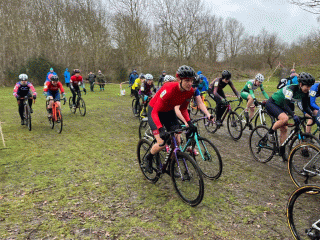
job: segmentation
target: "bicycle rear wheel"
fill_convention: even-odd
[[[76,109],[74,106],[73,108],[73,104],[72,97],[70,97],[69,100],[69,106],[71,113],[74,113],[75,115]]]
[[[244,115],[244,108],[240,106],[239,106],[235,108],[234,113],[235,111],[238,115],[240,120],[241,120],[242,124],[242,129],[244,130],[247,123],[246,119]]]
[[[149,181],[153,183],[156,183],[158,180],[160,176],[160,172],[158,170],[159,161],[162,161],[162,155],[160,154],[156,154],[153,160],[152,166],[153,170],[153,171],[151,174],[145,170],[145,166],[144,159],[146,155],[150,152],[151,148],[151,144],[148,140],[144,139],[140,139],[137,146],[137,153],[138,163],[141,171],[145,178]]]
[[[249,145],[250,151],[255,160],[264,163],[270,161],[275,154],[276,150],[276,144],[274,143],[270,143],[267,138],[268,128],[264,126],[260,125],[262,126],[258,126],[251,131],[249,138]]]
[[[204,123],[205,129],[209,132],[213,134],[217,131],[218,127],[216,123],[216,113],[215,109],[211,108],[208,108],[208,112],[212,115],[213,115],[213,121],[209,121],[206,117],[204,120]]]
[[[223,166],[221,156],[218,150],[212,142],[205,138],[199,136],[197,145],[195,141],[193,141],[192,146],[192,157],[194,158],[198,165],[204,177],[205,177],[212,180],[214,179],[218,179],[221,175]]]
[[[309,143],[303,143],[298,145],[292,150],[288,159],[288,168],[289,174],[292,180],[297,187],[301,187],[307,185],[316,185],[320,186],[320,147]]]
[[[55,127],[57,132],[60,133],[62,132],[63,124],[63,120],[61,112],[61,110],[57,108],[56,113],[56,121],[54,123]]]
[[[320,224],[319,222],[320,218],[319,211],[320,193],[320,186],[305,186],[298,189],[290,196],[287,207],[287,214],[288,224],[292,234],[295,238],[300,240],[305,239],[320,239]]]
[[[173,182],[174,187],[178,194],[181,199],[188,204],[192,206],[196,206],[201,203],[204,195],[204,184],[201,171],[195,161],[187,153],[181,152],[177,152],[177,159],[173,158],[170,165],[170,172],[171,178]]]
[[[228,131],[231,137],[236,141],[240,139],[242,135],[243,130],[242,125],[242,124],[241,120],[236,112],[231,111],[228,115],[227,123],[228,129]]]
[[[198,113],[198,107],[195,102],[194,98],[192,98],[189,103],[188,108],[190,110],[190,114],[195,115]]]
[[[29,130],[30,132],[32,128],[31,121],[31,113],[30,108],[28,104],[27,103],[24,107],[25,114],[25,118],[26,124]]]
[[[78,102],[78,106],[76,107],[79,107],[79,111],[81,116],[85,116],[86,112],[86,106],[84,100],[81,98],[79,98]]]

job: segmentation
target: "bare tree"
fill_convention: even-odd
[[[305,10],[312,13],[316,14],[320,14],[320,1],[318,0],[289,0],[289,2],[300,7]]]

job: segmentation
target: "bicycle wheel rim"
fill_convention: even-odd
[[[160,175],[158,171],[157,170],[157,165],[156,167],[157,161],[156,163],[156,158],[154,157],[152,165],[153,169],[153,173],[149,174],[151,173],[146,172],[144,165],[144,157],[149,153],[151,148],[150,147],[151,143],[145,139],[140,139],[137,146],[137,156],[139,167],[142,173],[147,180],[153,183],[156,183],[158,180]]]
[[[84,100],[81,98],[80,97],[79,104],[79,111],[81,116],[85,116],[86,112],[86,106]]]
[[[208,108],[208,112],[212,115],[213,115],[213,121],[209,121],[209,120],[205,118],[203,123],[204,123],[205,128],[207,131],[208,132],[214,134],[217,130],[218,128],[216,124],[216,114],[214,109],[210,108]]]
[[[170,173],[173,184],[176,191],[181,199],[185,202],[191,206],[196,206],[201,203],[204,195],[204,185],[201,171],[196,163],[188,154],[181,152],[177,152],[177,158],[171,161],[170,169]],[[177,166],[179,162],[179,167]]]
[[[26,113],[27,119],[27,125],[30,132],[32,130],[31,117],[31,113],[30,108],[31,107],[27,106],[27,115]]]
[[[260,125],[266,126],[267,128],[271,128],[273,122],[273,118],[266,110],[262,110],[261,113],[261,117],[260,119],[260,114],[258,113],[255,119],[254,126],[255,127],[256,127]]]
[[[320,185],[320,177],[319,173],[320,165],[320,149],[319,147],[309,143],[303,143],[296,146],[291,152],[288,159],[288,169],[290,177],[296,186],[300,187],[308,185]],[[308,164],[309,162],[315,160],[314,164]]]
[[[264,126],[258,126],[251,131],[249,138],[249,145],[250,151],[255,160],[259,162],[265,163],[271,160],[275,153],[276,150],[276,146],[274,142],[274,144],[272,144],[268,141],[263,139],[267,132],[268,132],[268,128]],[[262,135],[263,137],[260,136]]]
[[[320,239],[320,232],[312,227],[312,224],[319,220],[319,210],[320,194],[314,194],[310,195],[309,192],[315,192],[319,193],[320,189],[319,186],[305,186],[298,189],[290,196],[287,207],[287,218],[289,227],[293,236],[297,239]],[[314,234],[313,238],[309,237],[308,234]],[[319,227],[319,224],[316,225]]]
[[[56,112],[56,120],[54,124],[56,125],[55,128],[56,126],[56,131],[59,133],[61,133],[63,128],[63,120],[62,115],[60,109],[57,109]]]
[[[212,180],[214,179],[218,179],[221,175],[223,166],[221,156],[218,150],[214,145],[212,142],[205,138],[199,137],[197,145],[196,142],[193,142],[192,153],[192,157],[194,158],[198,165],[204,177],[205,177]]]
[[[75,115],[76,109],[77,108],[73,108],[72,96],[71,98],[70,96],[69,101],[69,106],[71,113],[74,113]]]
[[[242,123],[237,113],[235,112],[230,112],[228,116],[227,122],[228,130],[229,133],[233,140],[237,141],[238,140],[241,138],[243,130],[242,125]]]

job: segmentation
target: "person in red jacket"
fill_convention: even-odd
[[[80,93],[80,89],[79,86],[82,86],[84,92],[86,93],[86,91],[82,76],[80,75],[80,71],[79,69],[75,69],[74,71],[74,75],[70,78],[70,89],[72,93],[73,97],[72,99],[73,103],[73,108],[77,107],[76,106],[75,101],[77,93],[79,94]]]
[[[193,69],[188,66],[184,65],[178,68],[176,75],[178,82],[169,82],[163,85],[161,88],[150,101],[148,111],[148,122],[155,138],[158,141],[153,146],[149,154],[147,154],[144,160],[145,168],[147,172],[152,173],[153,171],[151,166],[154,155],[163,149],[160,145],[169,137],[169,133],[166,131],[170,131],[180,127],[175,111],[175,106],[180,106],[179,109],[182,115],[190,128],[190,131],[193,131],[197,128],[191,123],[187,107],[195,91],[192,87],[196,75]]]
[[[50,82],[46,82],[44,88],[44,93],[47,98],[47,100],[54,100],[58,102],[58,106],[60,109],[60,93],[61,92],[63,98],[65,99],[65,92],[63,87],[57,75],[52,75],[50,79]],[[48,110],[47,108],[49,118],[52,117],[52,109],[53,101],[49,101]],[[59,93],[59,88],[60,90],[60,92]]]

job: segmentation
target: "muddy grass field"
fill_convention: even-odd
[[[12,88],[4,88],[0,90],[3,97],[0,108],[0,117],[7,148],[0,151],[0,239],[247,239],[293,239],[287,224],[286,215],[286,206],[289,196],[295,189],[287,170],[287,166],[280,157],[274,157],[269,163],[264,164],[254,161],[249,151],[248,144],[249,130],[245,130],[241,139],[236,142],[232,140],[228,133],[226,124],[213,135],[207,133],[201,124],[201,135],[211,140],[219,149],[223,162],[222,176],[216,181],[205,180],[205,194],[202,203],[194,208],[187,205],[180,200],[173,187],[170,178],[166,175],[155,184],[146,181],[141,173],[137,163],[136,151],[139,121],[132,114],[130,96],[118,97],[119,85],[108,85],[105,92],[89,93],[83,97],[87,105],[87,113],[85,117],[70,112],[67,105],[63,106],[64,127],[62,133],[58,134],[49,127],[46,117],[44,97],[39,97],[34,107],[32,132],[20,124],[16,103],[12,95]],[[40,86],[37,91],[42,92]],[[68,98],[72,94],[67,92]]]

